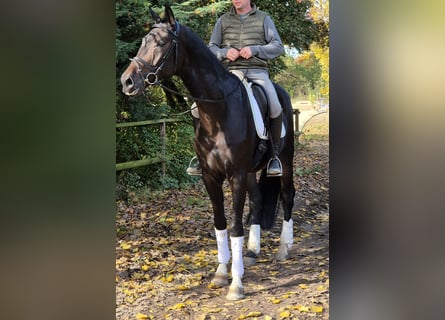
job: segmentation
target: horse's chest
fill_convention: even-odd
[[[201,139],[198,138],[199,143],[201,148],[198,148],[201,150],[202,154],[206,160],[207,164],[211,167],[225,165],[229,161],[231,162],[233,159],[233,155],[225,135],[221,132],[212,137],[201,137]]]

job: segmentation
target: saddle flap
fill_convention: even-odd
[[[253,85],[245,79],[241,80],[244,85],[248,94],[249,99],[252,112],[254,120],[257,133],[260,138],[265,140],[269,139],[267,130],[264,119],[268,119],[268,110],[267,103],[268,105],[268,100],[263,88],[256,84]],[[281,133],[281,139],[285,136],[286,131],[283,122]],[[254,94],[255,91],[256,97]]]

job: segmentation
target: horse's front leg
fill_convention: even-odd
[[[262,209],[262,196],[257,183],[256,173],[248,173],[248,180],[247,184],[249,196],[249,206],[251,222],[249,232],[248,242],[247,247],[247,251],[244,256],[244,265],[249,266],[255,264],[257,258],[260,252],[260,237],[261,231],[260,222],[260,213]]]
[[[229,300],[238,300],[245,297],[242,282],[242,278],[244,273],[243,256],[244,228],[243,230],[243,210],[246,196],[247,182],[247,174],[239,174],[231,179],[230,182],[232,191],[233,203],[233,211],[231,223],[231,233],[230,237],[231,241],[232,257],[232,265],[231,269],[232,277],[232,282],[229,288],[229,291],[226,298]]]
[[[203,178],[207,191],[211,200],[214,214],[214,222],[218,253],[218,267],[212,280],[211,283],[215,288],[219,288],[228,285],[228,276],[227,265],[230,259],[230,253],[228,244],[227,223],[224,211],[222,181],[218,182],[204,173]]]

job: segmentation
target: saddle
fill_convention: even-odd
[[[249,97],[251,109],[253,116],[256,129],[258,135],[260,139],[265,140],[269,139],[268,131],[269,113],[269,103],[264,89],[260,85],[250,82],[243,78],[241,81],[245,87]],[[285,136],[285,127],[282,123],[281,138]]]
[[[242,78],[241,81],[245,87],[248,94],[249,100],[257,134],[260,140],[253,158],[254,168],[260,165],[266,153],[270,152],[270,147],[268,142],[269,138],[268,130],[269,126],[269,103],[264,89],[260,85],[250,82],[246,78]],[[284,137],[286,132],[284,124],[282,122],[281,137],[282,139]]]

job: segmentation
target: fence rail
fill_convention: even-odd
[[[158,163],[162,163],[162,176],[165,177],[165,165],[168,160],[171,160],[171,156],[166,156],[166,124],[169,123],[183,122],[187,121],[186,119],[174,118],[164,118],[166,119],[151,120],[132,122],[120,123],[116,124],[116,129],[128,127],[132,127],[139,126],[160,124],[161,126],[160,130],[161,142],[161,154],[157,157],[125,162],[116,164],[116,171],[145,166]]]
[[[130,127],[136,126],[149,125],[158,124],[162,124],[174,122],[181,122],[186,121],[186,119],[174,118],[164,118],[166,119],[150,120],[134,122],[117,123],[116,126],[116,128]]]
[[[166,175],[165,174],[165,165],[167,161],[171,160],[171,156],[166,156],[166,124],[169,123],[184,122],[188,119],[174,118],[163,118],[165,119],[151,120],[133,122],[117,123],[116,126],[117,129],[122,128],[139,126],[160,124],[161,126],[160,132],[161,138],[161,154],[157,157],[125,162],[116,164],[116,171],[134,168],[158,163],[162,163],[162,176]],[[296,139],[298,140],[300,133],[298,130],[299,117],[300,109],[293,109],[293,117],[295,132]]]

